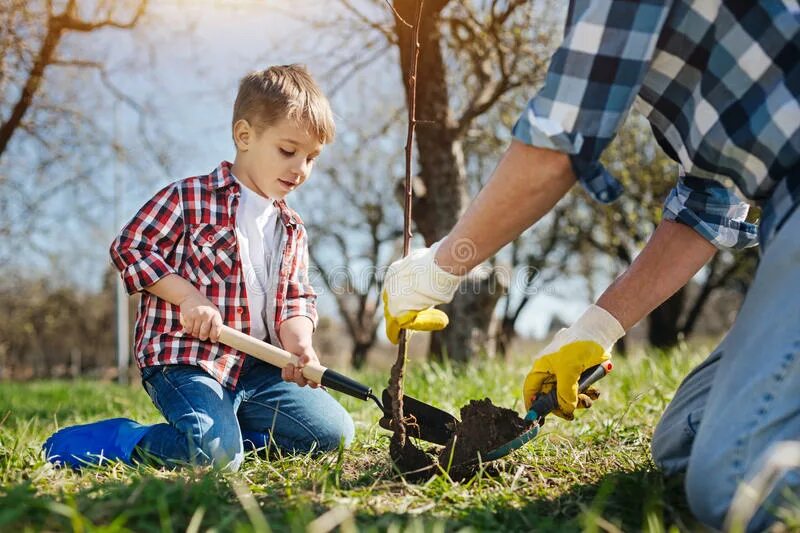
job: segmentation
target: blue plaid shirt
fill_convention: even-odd
[[[594,199],[610,203],[622,193],[622,186],[599,162],[600,155],[613,138],[633,105],[649,119],[659,145],[681,166],[681,179],[665,201],[664,218],[686,223],[718,247],[742,248],[760,242],[766,243],[797,204],[800,193],[800,18],[797,5],[774,1],[763,2],[667,1],[578,0],[570,3],[564,40],[553,56],[544,85],[513,128],[514,136],[524,143],[569,153],[576,176]],[[744,221],[749,206],[722,184],[730,179],[745,196],[763,207],[760,229]]]

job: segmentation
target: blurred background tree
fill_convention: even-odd
[[[106,211],[111,197],[107,180],[101,179],[101,172],[119,161],[134,167],[137,161],[125,158],[130,147],[116,142],[113,129],[117,104],[132,110],[139,116],[142,142],[148,145],[155,159],[164,159],[145,133],[148,109],[118,85],[104,60],[102,42],[108,42],[114,32],[129,32],[140,23],[147,7],[147,0],[113,1],[48,1],[0,0],[0,158],[7,163],[0,168],[0,233],[4,239],[0,250],[0,264],[10,263],[21,247],[47,256],[53,243],[39,237],[63,231],[65,212],[57,212],[56,206],[66,198],[71,198],[72,209],[70,219],[89,224],[100,203]]]

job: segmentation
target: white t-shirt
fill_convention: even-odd
[[[271,199],[263,197],[240,183],[240,197],[236,217],[236,234],[246,287],[251,330],[249,335],[264,341],[268,336],[265,320],[269,282],[268,278],[269,272],[268,265],[273,252],[273,244],[278,212]]]

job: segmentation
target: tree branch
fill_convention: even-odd
[[[45,70],[54,60],[56,50],[63,35],[66,31],[89,32],[104,27],[110,27],[126,29],[133,28],[144,13],[147,5],[147,0],[142,0],[131,19],[126,22],[115,21],[111,16],[103,20],[96,22],[87,21],[77,18],[77,0],[70,0],[62,13],[58,15],[53,15],[52,4],[48,2],[48,16],[47,29],[40,48],[30,69],[17,101],[13,107],[10,115],[0,126],[0,157],[4,153],[13,134],[20,125],[25,115],[32,104],[35,96],[41,87]]]

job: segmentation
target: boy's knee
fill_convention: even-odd
[[[353,424],[353,420],[345,410],[341,408],[341,413],[333,413],[318,422],[311,430],[309,435],[310,439],[302,439],[296,443],[295,451],[310,452],[328,452],[339,449],[339,446],[343,444],[346,449],[353,440],[356,430]]]
[[[215,431],[213,425],[210,430],[203,433],[192,439],[190,454],[194,464],[205,466],[211,466],[217,469],[224,470],[237,471],[241,465],[244,455],[243,445],[240,432],[231,430]]]
[[[355,427],[351,416],[344,407],[326,393],[316,395],[316,415],[313,422],[309,424],[309,429],[314,442],[313,445],[316,451],[325,452],[338,449],[343,444],[346,448],[352,443],[355,433]]]
[[[335,450],[343,443],[345,447],[349,447],[354,438],[355,430],[353,421],[349,414],[342,409],[342,414],[333,419],[329,419],[315,431],[315,438],[318,450],[323,452]]]

